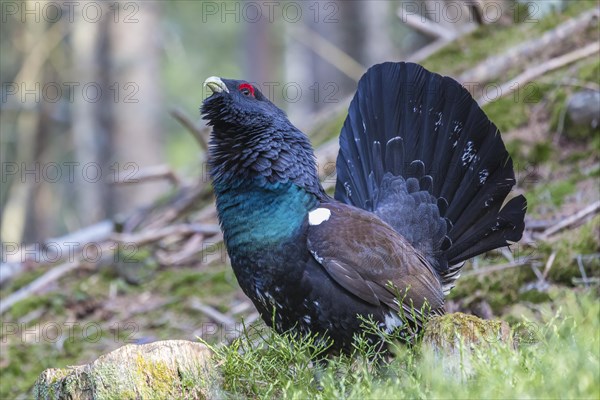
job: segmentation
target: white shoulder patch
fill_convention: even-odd
[[[312,226],[319,225],[323,222],[328,220],[329,219],[331,215],[331,211],[329,209],[325,208],[318,208],[308,213],[309,223]]]

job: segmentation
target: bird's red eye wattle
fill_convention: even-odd
[[[248,96],[254,97],[255,95],[254,87],[251,85],[247,83],[243,83],[239,85],[239,90],[243,95]]]

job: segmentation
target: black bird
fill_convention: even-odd
[[[217,210],[231,264],[242,290],[252,300],[266,323],[279,331],[310,332],[333,339],[333,350],[348,351],[363,322],[357,317],[373,318],[388,333],[409,325],[419,328],[429,315],[444,313],[444,296],[454,285],[464,260],[521,239],[527,200],[519,195],[502,206],[516,181],[511,160],[496,128],[461,84],[411,63],[384,63],[371,67],[360,80],[340,136],[335,200],[326,194],[319,182],[314,154],[308,137],[291,124],[284,113],[269,101],[256,87],[244,81],[208,77],[204,84],[214,93],[204,101],[200,112],[212,127],[209,157]]]

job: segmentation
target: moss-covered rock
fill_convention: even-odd
[[[423,338],[423,344],[432,347],[437,350],[452,351],[460,347],[464,347],[471,348],[475,346],[488,345],[494,343],[511,343],[510,327],[506,322],[498,320],[484,320],[472,315],[461,313],[454,313],[432,318],[428,323]]]
[[[76,400],[119,399],[154,399],[175,398],[198,399],[212,398],[217,386],[217,376],[209,363],[212,353],[204,344],[182,340],[168,340],[141,345],[127,345],[100,357],[90,364],[62,369],[48,369],[41,374],[35,384],[33,392],[36,399],[52,399],[67,398]]]
[[[454,313],[432,318],[426,326],[422,342],[423,350],[428,353],[433,353],[433,357],[443,366],[444,371],[450,375],[460,376],[467,379],[473,372],[472,358],[482,354],[490,355],[494,353],[493,348],[509,348],[513,346],[510,327],[506,322],[498,320],[484,320],[472,315],[460,313]]]

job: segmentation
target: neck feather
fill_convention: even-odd
[[[314,154],[310,142],[306,136],[290,124],[284,129],[277,129],[273,127],[259,132],[245,131],[240,133],[231,127],[224,127],[214,126],[211,140],[210,153],[210,173],[215,184],[238,185],[242,182],[262,186],[265,182],[273,184],[290,182],[312,194],[322,197],[324,193],[318,178]]]

